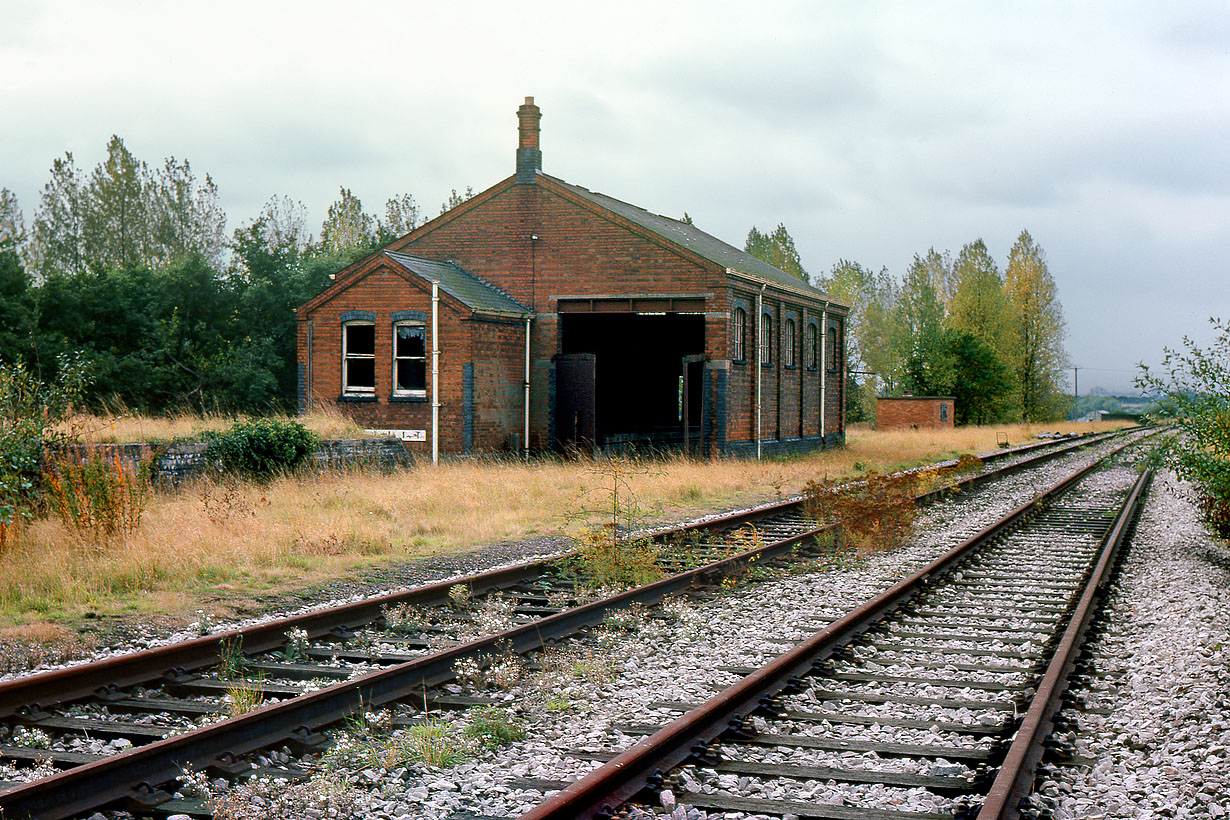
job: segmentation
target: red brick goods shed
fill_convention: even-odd
[[[325,290],[297,310],[301,409],[339,406],[363,426],[400,436],[420,455],[601,447],[680,448],[705,456],[770,454],[833,447],[844,442],[845,306],[808,284],[689,225],[543,174],[539,141],[540,109],[528,97],[520,109],[516,173],[339,272]]]

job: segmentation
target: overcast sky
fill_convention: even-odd
[[[1018,232],[1027,228],[1046,252],[1068,323],[1067,347],[1082,390],[1129,391],[1136,362],[1155,362],[1185,334],[1207,341],[1209,316],[1230,317],[1230,7],[1227,2],[774,2],[535,2],[98,2],[0,1],[0,186],[14,190],[30,225],[53,159],[69,150],[87,173],[103,158],[112,133],[151,166],[171,155],[214,177],[232,229],[255,216],[271,195],[287,195],[306,204],[313,232],[344,185],[377,214],[388,197],[408,191],[434,216],[452,188],[482,190],[514,172],[517,106],[530,94],[542,108],[543,171],[674,218],[687,211],[701,228],[741,248],[750,226],[787,225],[812,276],[824,274],[842,257],[901,275],[916,252],[950,250],[982,237],[1002,268]]]

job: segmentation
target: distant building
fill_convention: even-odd
[[[806,283],[684,222],[653,213],[541,172],[540,110],[529,97],[520,110],[516,173],[343,270],[326,289],[298,309],[299,409],[338,408],[363,426],[399,436],[414,453],[455,453],[637,446],[678,448],[686,441],[690,452],[711,456],[800,452],[844,443],[846,306]]]
[[[903,396],[877,398],[877,429],[955,427],[955,397],[927,397]]]

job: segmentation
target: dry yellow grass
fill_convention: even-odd
[[[113,411],[94,414],[79,414],[72,417],[62,426],[63,432],[70,432],[88,442],[109,443],[122,443],[197,439],[203,432],[226,430],[237,422],[254,418],[246,415],[210,414],[203,415],[188,411],[162,416],[145,416],[118,408]],[[324,409],[295,419],[323,438],[363,438],[369,436],[348,417],[335,410]]]
[[[249,595],[299,589],[350,573],[360,566],[453,551],[504,540],[560,533],[581,516],[596,520],[610,504],[600,489],[610,485],[610,472],[588,462],[467,462],[424,465],[390,475],[356,473],[280,478],[267,485],[200,483],[174,494],[154,496],[136,533],[101,543],[79,537],[58,521],[34,521],[0,560],[0,625],[97,613],[136,612],[189,613],[198,608],[221,610]],[[894,432],[851,429],[846,448],[785,460],[690,461],[679,458],[650,463],[628,473],[631,493],[645,512],[645,523],[679,519],[701,512],[794,494],[809,480],[854,475],[869,468],[882,471],[995,449],[997,431],[1006,433],[1013,444],[1024,444],[1039,429],[1095,429],[1084,424]]]

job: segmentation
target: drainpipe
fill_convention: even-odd
[[[524,375],[524,411],[523,450],[524,456],[528,461],[529,455],[530,409],[530,360],[531,350],[530,346],[531,318],[527,316],[525,322],[525,352]]]
[[[821,313],[820,329],[818,342],[819,346],[820,396],[820,425],[821,449],[826,448],[826,431],[825,427],[826,415],[826,393],[828,368],[825,354],[827,343],[827,308],[830,303],[825,301]]]
[[[438,387],[439,363],[439,352],[438,310],[439,296],[438,281],[432,281],[432,292],[431,296],[432,310],[431,324],[432,328],[432,401],[431,412],[432,434],[432,463],[437,465],[439,454],[439,411],[440,405]]]
[[[762,317],[764,293],[767,285],[763,283],[757,296],[755,321],[757,345],[755,353],[756,393],[756,455],[758,461],[762,459],[762,373],[763,323]]]

